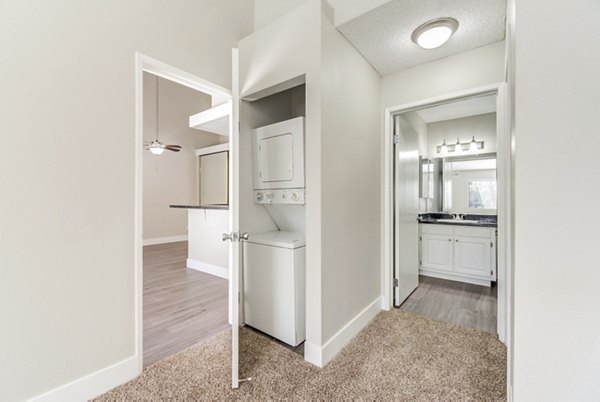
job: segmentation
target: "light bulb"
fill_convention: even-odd
[[[478,148],[477,146],[477,142],[475,141],[474,137],[472,137],[472,141],[470,142],[469,149],[470,152],[476,152]]]
[[[455,145],[455,152],[462,152],[462,146],[458,138],[457,137],[457,141]]]
[[[148,149],[150,150],[152,154],[157,155],[161,155],[164,151],[164,149],[160,147],[152,147]]]
[[[448,149],[447,145],[445,141],[445,138],[441,147],[441,153],[445,154],[446,152],[447,154]]]

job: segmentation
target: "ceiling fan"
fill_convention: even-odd
[[[166,150],[175,152],[179,152],[182,148],[180,145],[164,144],[158,140],[159,124],[159,88],[160,83],[158,75],[156,76],[156,123],[155,127],[156,135],[156,139],[150,142],[146,141],[145,144],[145,149],[150,151],[153,155],[160,155]]]

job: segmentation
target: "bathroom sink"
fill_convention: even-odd
[[[472,224],[479,223],[479,221],[475,220],[466,220],[460,219],[462,220],[454,219],[438,219],[436,220],[437,222],[446,223],[467,224]]]

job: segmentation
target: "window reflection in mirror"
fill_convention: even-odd
[[[466,157],[443,158],[443,212],[467,214],[497,214],[497,187],[496,154],[491,154]]]

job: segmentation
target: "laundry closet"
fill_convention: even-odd
[[[306,252],[305,229],[305,85],[302,84],[273,94],[252,102],[242,101],[241,116],[246,122],[240,136],[243,159],[251,169],[252,192],[245,192],[244,204],[253,210],[255,228],[243,243],[242,296],[243,323],[292,347],[300,345],[305,339],[305,303],[306,297],[305,278]]]

